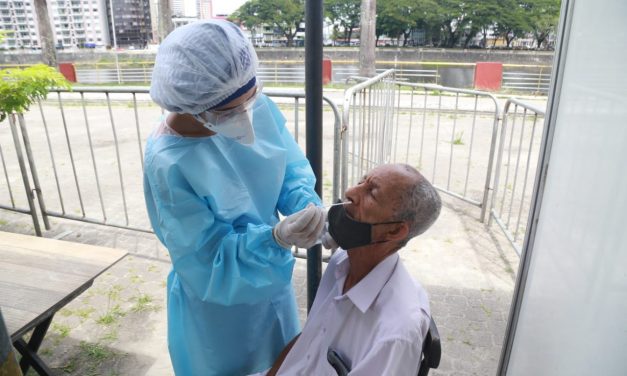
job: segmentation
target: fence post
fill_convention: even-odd
[[[29,206],[29,210],[32,218],[34,227],[35,229],[36,235],[41,237],[42,235],[36,211],[32,193],[29,180],[19,139],[17,132],[16,122],[15,118],[15,114],[9,114],[9,122],[12,135],[20,169],[22,176],[24,186]]]
[[[28,134],[23,114],[19,112],[18,116],[18,120],[24,144],[26,155],[29,163],[31,174],[33,180],[34,190],[37,195],[38,200],[42,217],[46,231],[51,229],[48,217],[38,176],[35,163],[33,156]]]

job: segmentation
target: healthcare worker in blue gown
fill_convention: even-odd
[[[212,20],[193,23],[176,29],[162,42],[156,57],[150,92],[152,99],[168,112],[148,140],[145,149],[144,191],[150,221],[157,236],[169,251],[173,267],[167,279],[168,343],[172,364],[177,375],[243,375],[269,368],[282,349],[300,330],[294,293],[291,283],[294,259],[290,251],[291,246],[311,247],[321,235],[325,220],[319,197],[314,190],[315,177],[307,160],[285,126],[285,119],[275,104],[261,93],[260,82],[256,79],[257,58],[252,46],[237,26],[229,22]],[[287,217],[279,222],[278,212]]]

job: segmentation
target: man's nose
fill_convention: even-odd
[[[350,187],[352,188],[348,188],[345,193],[345,196],[347,200],[351,201],[352,204],[357,204],[359,201],[358,187]]]

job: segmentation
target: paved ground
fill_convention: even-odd
[[[43,236],[125,249],[131,254],[96,280],[95,285],[57,314],[41,350],[43,356],[59,375],[172,375],[166,344],[165,279],[171,265],[167,253],[152,234],[53,218],[51,228]],[[519,258],[495,225],[491,230],[478,221],[479,209],[444,195],[445,209],[435,226],[402,250],[401,255],[409,270],[430,294],[432,310],[442,338],[443,354],[440,367],[432,375],[494,375],[497,367]],[[27,114],[26,119],[48,210],[99,219],[102,205],[109,223],[123,223],[126,215],[133,226],[144,228],[147,224],[141,189],[141,168],[138,145],[143,143],[159,113],[156,107],[145,104],[139,106],[139,127],[135,129],[133,106],[124,103],[114,106],[113,116],[101,102],[90,105],[88,112],[94,153],[90,153],[85,118],[80,105],[65,103],[65,115],[69,136],[63,133],[61,114],[48,103],[43,109],[50,132],[51,147],[56,159],[56,171],[51,168],[48,146],[38,108]],[[0,140],[7,166],[7,178],[13,188],[13,197],[4,184],[0,184],[0,199],[3,205],[10,205],[14,197],[17,207],[26,207],[21,179],[8,127],[0,127]],[[34,234],[29,216],[0,209],[0,230]],[[306,262],[298,259],[294,273],[294,283],[298,295],[301,319],[306,319]],[[326,202],[330,200],[332,128],[326,127],[323,186]],[[481,197],[484,175],[471,173],[468,191]],[[443,124],[462,126],[474,124],[466,119],[442,115]],[[478,134],[475,150],[485,153],[489,148],[483,145],[488,139],[483,129]],[[456,156],[470,146],[469,139],[454,145]],[[118,138],[112,139],[109,116],[115,118]],[[341,91],[326,92],[336,103],[341,103]],[[446,97],[442,108],[454,108],[455,97]],[[447,139],[441,139],[441,152],[454,149]],[[454,171],[451,185],[463,183],[462,175]],[[430,133],[431,121],[427,119],[426,145],[432,145]],[[67,142],[70,138],[75,163],[70,163]],[[324,111],[325,124],[332,124],[333,117],[330,111]],[[290,105],[284,103],[282,108],[291,123]],[[120,154],[122,172],[117,173],[116,153]],[[526,98],[540,106],[546,98]],[[446,176],[433,175],[440,185]],[[481,164],[477,162],[470,168],[481,170]],[[125,188],[122,192],[118,185],[123,179]],[[301,126],[301,146],[304,142],[304,131]],[[448,156],[444,154],[439,158],[446,163]],[[79,182],[82,198],[77,195]],[[141,139],[134,138],[141,130]]]
[[[59,375],[172,375],[166,344],[165,280],[170,264],[167,253],[153,235],[65,220],[56,219],[51,229],[45,233],[45,237],[59,237],[65,240],[127,249],[130,255],[97,279],[91,288],[58,313],[42,346],[41,353]],[[445,198],[445,208],[439,221],[429,232],[409,244],[400,254],[413,275],[421,282],[430,294],[432,311],[442,336],[443,355],[440,367],[432,375],[492,375],[496,372],[517,266],[518,258],[496,228],[490,230],[477,221],[479,209]],[[0,215],[0,230],[30,234],[34,233],[29,216],[2,211]],[[305,319],[306,289],[306,262],[298,259],[294,275],[294,281],[301,310],[301,319]]]

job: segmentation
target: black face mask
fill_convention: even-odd
[[[349,217],[343,204],[329,208],[328,214],[328,229],[329,233],[339,246],[346,250],[355,248],[371,244],[386,242],[386,240],[373,242],[371,238],[372,226],[377,225],[399,223],[403,223],[399,221],[384,222],[371,224],[357,221]]]

